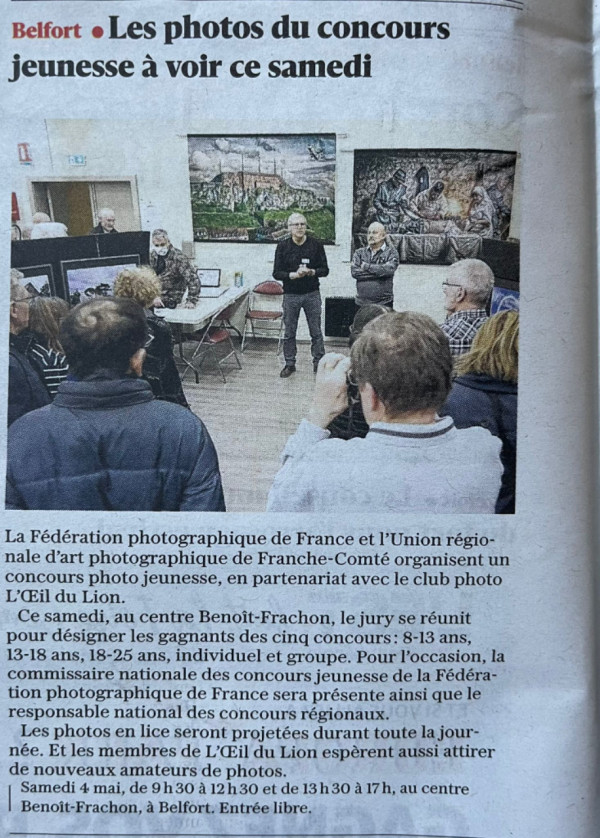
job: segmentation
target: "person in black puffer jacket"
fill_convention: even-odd
[[[60,336],[70,367],[70,378],[62,383],[52,404],[17,418],[8,431],[6,505],[7,509],[173,511],[226,511],[217,455],[206,427],[192,412],[176,404],[154,399],[149,383],[141,378],[148,328],[143,308],[133,300],[122,298],[100,298],[77,306],[62,322]]]
[[[502,440],[501,458],[504,468],[501,488],[496,507],[496,513],[509,514],[515,511],[517,432],[518,351],[519,333],[519,314],[513,310],[493,315],[480,328],[474,340],[471,351],[457,360],[455,367],[457,375],[448,398],[440,413],[453,417],[457,429],[478,425],[486,428]]]

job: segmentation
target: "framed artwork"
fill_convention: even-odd
[[[79,260],[66,260],[61,263],[62,274],[68,293],[68,299],[72,305],[97,297],[112,295],[114,282],[119,272],[128,267],[136,267],[140,265],[140,258],[138,254],[131,255],[95,258]]]
[[[188,136],[189,170],[194,241],[274,243],[288,236],[287,219],[291,213],[298,212],[306,216],[309,234],[326,244],[335,244],[335,188],[336,138],[334,134],[296,134],[292,135]]]
[[[353,217],[354,247],[365,246],[367,228],[375,221],[383,224],[394,245],[398,247],[401,261],[444,263],[467,257],[480,257],[483,241],[491,239],[505,241],[510,234],[515,171],[517,152],[462,149],[371,149],[354,151]]]
[[[24,276],[23,285],[31,296],[57,296],[57,290],[55,286],[53,269],[51,264],[44,264],[40,265],[19,267],[18,269]]]

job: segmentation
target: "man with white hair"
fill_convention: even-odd
[[[60,222],[53,222],[48,214],[41,212],[36,212],[32,217],[33,226],[31,232],[30,238],[34,240],[46,238],[68,237],[67,226]]]
[[[285,365],[279,377],[286,378],[296,371],[296,334],[300,311],[304,310],[311,338],[311,349],[314,371],[316,372],[319,361],[325,353],[323,336],[321,326],[321,298],[319,288],[319,278],[328,276],[329,270],[323,245],[316,239],[307,235],[307,220],[301,213],[292,213],[288,219],[288,228],[291,237],[277,244],[274,261],[273,277],[283,283],[283,318],[285,331],[283,345]]]
[[[473,340],[478,330],[488,317],[486,307],[490,299],[494,283],[494,276],[490,267],[483,261],[476,259],[465,259],[455,263],[448,268],[445,279],[442,284],[445,300],[446,319],[441,328],[448,338],[452,357],[457,357],[470,351]]]
[[[399,263],[399,254],[393,245],[386,242],[386,231],[384,225],[379,222],[372,222],[367,231],[367,247],[358,248],[354,253],[350,272],[357,283],[355,303],[358,307],[373,303],[393,307],[393,278]]]
[[[113,209],[107,208],[102,208],[98,213],[97,219],[98,221],[97,225],[90,231],[90,235],[95,235],[111,234],[119,232],[115,228],[115,213]]]

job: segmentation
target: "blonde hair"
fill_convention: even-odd
[[[155,272],[149,266],[143,266],[138,268],[126,268],[119,273],[114,283],[114,295],[117,297],[126,297],[134,300],[144,307],[149,307],[155,298],[160,296],[161,292],[161,286],[160,281]]]
[[[48,348],[64,355],[59,336],[60,323],[69,312],[69,305],[64,299],[56,297],[37,296],[32,298],[29,303],[29,328],[46,339]]]
[[[455,372],[459,375],[472,373],[479,374],[485,374],[500,380],[517,383],[518,376],[519,314],[515,311],[506,311],[494,315],[486,320],[477,333],[473,342],[470,352],[458,358],[455,367]]]

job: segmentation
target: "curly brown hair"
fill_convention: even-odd
[[[150,306],[154,299],[160,296],[161,292],[161,286],[159,278],[153,270],[147,266],[133,268],[126,268],[119,273],[114,284],[114,295],[117,297],[126,297],[134,300],[146,308]]]

